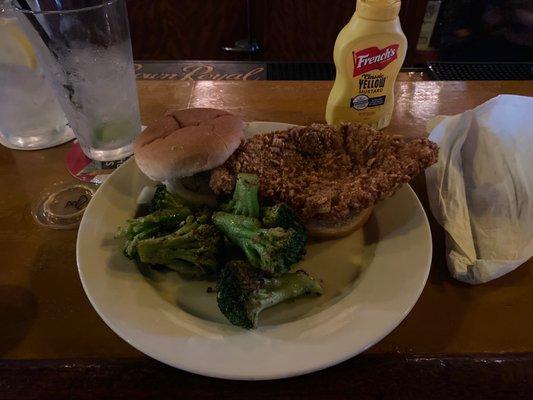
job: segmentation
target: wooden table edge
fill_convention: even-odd
[[[166,395],[205,398],[211,398],[218,395],[234,399],[251,398],[254,392],[260,391],[262,396],[293,399],[314,397],[339,398],[357,394],[361,398],[433,398],[469,398],[473,399],[514,398],[530,398],[533,393],[533,352],[521,353],[484,353],[463,355],[427,354],[412,355],[394,354],[363,354],[330,368],[301,376],[273,381],[233,381],[209,378],[172,368],[149,358],[26,360],[0,360],[0,398],[94,398],[153,398]],[[310,392],[306,390],[298,391],[305,387],[312,388]]]

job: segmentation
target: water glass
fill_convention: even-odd
[[[132,154],[132,141],[141,131],[139,110],[125,0],[12,0],[18,19],[37,52],[40,63],[85,154],[93,160],[104,161],[119,160]]]
[[[0,0],[0,143],[12,148],[21,149],[40,149],[54,146],[72,139],[72,132],[67,127],[66,118],[38,64],[33,49],[21,30],[17,20],[9,6],[4,0]]]

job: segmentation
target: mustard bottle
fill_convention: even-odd
[[[377,129],[382,129],[390,123],[394,105],[394,84],[405,57],[407,46],[407,40],[400,26],[399,15],[401,0],[357,0],[355,13],[349,23],[342,29],[337,38],[334,49],[334,60],[336,67],[336,79],[328,99],[326,111],[326,121],[330,124],[337,124],[341,122],[356,122],[368,124]]]

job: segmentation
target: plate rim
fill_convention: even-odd
[[[246,381],[281,379],[303,375],[325,369],[343,362],[360,354],[376,344],[395,330],[411,311],[419,299],[426,285],[430,272],[433,253],[433,244],[431,231],[427,214],[420,200],[410,185],[406,184],[409,194],[414,199],[417,206],[421,211],[424,229],[427,235],[429,248],[426,255],[424,275],[410,305],[392,321],[388,325],[386,329],[363,347],[359,347],[353,351],[348,351],[341,357],[335,357],[318,363],[314,363],[306,368],[298,368],[294,370],[282,370],[285,372],[247,375],[203,368],[192,367],[171,357],[167,358],[162,354],[155,354],[150,350],[143,349],[141,344],[131,339],[130,335],[110,319],[91,295],[87,285],[80,261],[80,238],[86,219],[85,215],[89,215],[94,203],[90,202],[86,209],[78,230],[76,242],[76,256],[77,268],[81,283],[88,300],[99,316],[114,333],[131,346],[142,353],[160,362],[185,371],[208,377],[233,380],[248,380]],[[132,157],[115,170],[113,174],[122,169],[131,168],[130,164],[134,163],[134,157]],[[292,125],[278,122],[254,121],[248,123],[261,125],[275,123],[275,124]],[[96,194],[112,182],[108,179],[98,189]]]

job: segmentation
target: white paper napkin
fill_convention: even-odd
[[[473,284],[486,282],[499,277],[513,270],[533,256],[533,97],[500,95],[475,108],[459,115],[436,118],[429,123],[430,139],[440,145],[439,162],[426,171],[428,193],[431,210],[437,220],[446,231],[447,263],[452,276],[461,281]]]

